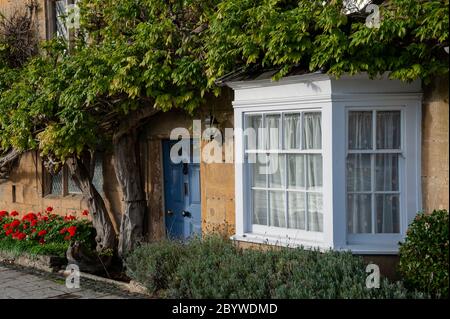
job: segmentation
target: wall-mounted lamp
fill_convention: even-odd
[[[204,139],[209,139],[209,141],[215,140],[220,142],[222,145],[223,139],[223,135],[219,128],[219,123],[215,117],[211,115],[205,119],[204,122],[205,127],[205,131],[203,135]]]

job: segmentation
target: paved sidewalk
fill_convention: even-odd
[[[34,270],[26,269],[8,265],[0,264],[0,299],[128,299],[141,298],[143,297],[135,294],[130,294],[111,285],[86,280],[82,278],[80,284],[80,289],[70,289],[66,287],[64,277],[54,274],[42,273]]]

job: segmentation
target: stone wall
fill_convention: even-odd
[[[11,211],[15,210],[22,214],[24,214],[30,211],[41,212],[50,206],[54,208],[54,212],[60,215],[64,215],[71,214],[80,217],[83,210],[88,209],[87,200],[80,194],[70,194],[65,196],[55,195],[44,195],[44,169],[40,160],[36,152],[27,152],[20,157],[8,180],[0,180],[0,210],[4,210]],[[112,156],[107,154],[104,158],[103,180],[105,181],[103,188],[105,203],[111,215],[114,227],[118,232],[122,208],[122,194],[119,187],[112,164]]]
[[[149,208],[148,219],[148,239],[153,240],[158,240],[165,237],[165,215],[163,190],[164,186],[162,162],[162,140],[170,138],[170,133],[172,129],[180,127],[188,129],[192,135],[193,120],[202,120],[202,132],[204,128],[204,120],[211,114],[215,116],[219,123],[219,127],[223,132],[225,128],[233,128],[233,110],[231,105],[232,97],[231,90],[226,89],[220,98],[208,97],[206,104],[191,115],[181,111],[176,110],[166,113],[160,113],[152,118],[147,125],[147,129],[145,133],[143,153],[146,154],[145,158],[146,189]],[[207,164],[202,162],[200,167],[201,183],[202,219],[202,229],[203,233],[219,232],[227,236],[234,234],[235,215],[234,196],[234,165],[222,163]],[[205,146],[206,140],[201,145]]]
[[[18,11],[25,10],[26,8],[26,4],[30,2],[30,0],[0,0],[0,11],[5,17],[9,17],[13,14]],[[38,31],[41,39],[46,39],[46,27],[47,13],[46,15],[47,1],[49,0],[36,0],[39,6],[37,14],[36,25]]]
[[[424,87],[424,100],[422,112],[422,204],[424,211],[429,213],[436,209],[449,209],[449,83],[448,78],[438,78],[429,85]]]

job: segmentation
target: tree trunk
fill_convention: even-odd
[[[140,155],[138,149],[138,138],[136,129],[132,129],[124,134],[116,135],[114,139],[114,163],[116,175],[123,193],[125,205],[125,211],[122,216],[119,238],[119,244],[118,248],[119,256],[123,258],[136,247],[137,244],[143,240],[143,230],[144,218],[147,208],[145,192],[141,179],[140,160]]]
[[[97,252],[103,252],[109,249],[115,250],[116,237],[112,222],[107,210],[103,199],[94,186],[88,170],[84,164],[80,159],[72,158],[67,161],[70,174],[76,184],[88,199],[89,208],[93,218],[93,225],[97,233],[96,238],[97,247],[96,248]]]

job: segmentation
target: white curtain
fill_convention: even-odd
[[[253,224],[262,225],[268,225],[267,220],[267,191],[265,190],[254,190],[252,191],[253,195]]]
[[[399,233],[399,195],[376,195],[375,205],[377,214],[377,227],[376,229],[377,233]]]
[[[348,145],[350,150],[372,149],[372,112],[362,111],[353,111],[349,113],[348,141]]]
[[[289,192],[288,195],[289,198],[288,203],[288,216],[289,228],[293,229],[297,229],[306,230],[306,223],[305,225],[306,218],[305,213],[306,215],[306,206],[305,208],[306,200],[306,193],[300,192]]]
[[[285,212],[285,193],[282,191],[269,191],[269,200],[270,222],[270,226],[279,227],[286,227]]]
[[[254,158],[254,162],[256,162],[251,165],[253,167],[252,178],[252,187],[266,188],[267,186],[266,178],[267,176],[266,171],[267,173],[267,156],[264,154],[257,154]]]
[[[323,232],[323,201],[322,194],[316,193],[307,193],[308,200],[308,231]]]
[[[306,155],[288,155],[288,183],[289,183],[288,187],[291,189],[304,189],[306,185],[305,176],[305,159]]]
[[[308,164],[307,171],[307,186],[309,190],[320,191],[322,190],[323,180],[322,171],[323,173],[322,164],[322,155],[316,154],[318,155],[307,155],[307,166]]]
[[[400,149],[400,144],[401,120],[401,115],[400,111],[378,111],[377,114],[377,125],[376,129],[377,133],[377,149]]]
[[[274,154],[270,154],[269,158],[269,162],[267,165],[267,171],[269,178],[269,188],[284,188],[285,184],[284,180],[286,175],[285,168],[285,155]]]
[[[267,149],[274,150],[279,150],[281,145],[280,140],[281,142],[280,129],[280,121],[281,117],[280,114],[269,114],[271,115],[266,115],[265,120],[266,118],[266,143]]]
[[[300,149],[300,133],[301,125],[300,118],[301,120],[300,114],[286,114],[284,117],[284,123],[285,149]]]
[[[322,145],[322,140],[321,117],[321,113],[315,112],[317,113],[305,113],[303,116],[303,149],[321,149]]]
[[[372,227],[372,215],[371,211],[372,199],[372,194],[350,194],[347,196],[348,210],[348,229],[349,233],[357,234],[360,233],[371,233]]]
[[[399,166],[398,168],[399,158],[397,154],[380,154],[376,156],[375,164],[376,174],[376,191],[390,191],[395,192],[399,191],[399,183],[398,179],[399,175]],[[399,213],[398,206],[398,196],[386,195],[377,195],[376,198],[377,230],[378,233],[399,233],[398,224]]]
[[[248,115],[246,118],[246,125],[247,145],[247,149],[252,150],[259,149],[263,149],[263,137],[262,139],[263,131],[263,121],[261,115]]]
[[[372,229],[372,215],[371,194],[353,194],[355,193],[347,195],[348,211],[348,215],[349,219],[348,224],[350,233],[371,233]],[[371,154],[350,154],[347,159],[347,192],[371,192]]]

